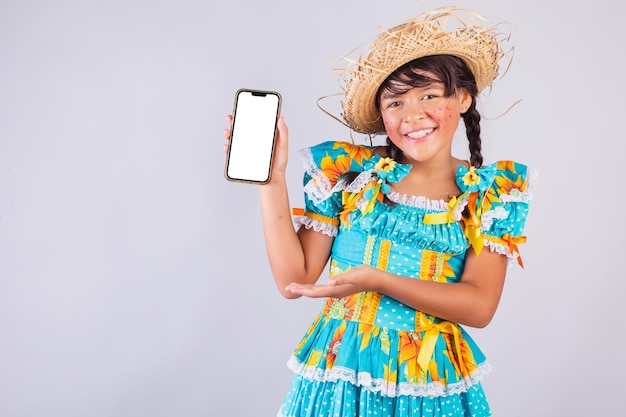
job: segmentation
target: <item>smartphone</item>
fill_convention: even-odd
[[[225,169],[225,178],[230,181],[263,184],[270,181],[274,147],[277,130],[277,123],[280,113],[282,98],[278,92],[246,89],[238,89],[235,95],[235,99],[232,122]]]

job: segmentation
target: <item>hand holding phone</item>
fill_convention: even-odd
[[[230,181],[263,184],[269,182],[271,175],[271,171],[275,141],[277,130],[277,123],[280,113],[282,98],[279,93],[271,91],[239,89],[236,93],[225,169],[225,178]]]

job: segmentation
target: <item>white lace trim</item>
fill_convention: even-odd
[[[452,213],[452,217],[456,220],[459,221],[462,217],[462,213],[463,211],[466,207],[468,203],[469,199],[469,194],[465,194],[462,198],[457,204],[454,209]]]
[[[521,255],[517,252],[511,253],[510,249],[509,247],[493,241],[487,239],[483,239],[485,246],[489,248],[493,252],[495,252],[501,255],[505,255],[507,258],[507,262],[508,266],[515,264],[517,264],[517,260]]]
[[[330,181],[316,165],[310,148],[305,148],[300,150],[300,154],[303,161],[305,170],[313,178],[304,187],[304,191],[315,204],[319,203],[327,199],[335,192],[345,188],[345,180],[339,179],[333,188]]]
[[[375,169],[370,169],[362,172],[351,182],[345,187],[345,191],[352,193],[361,191],[368,183],[370,183],[375,176]]]
[[[432,382],[427,384],[407,383],[396,384],[382,379],[371,378],[371,374],[364,372],[357,373],[352,369],[334,366],[333,368],[324,370],[313,366],[307,366],[301,362],[293,355],[286,364],[292,371],[306,379],[324,382],[334,382],[341,380],[360,386],[366,390],[379,393],[384,396],[389,397],[406,396],[437,397],[453,395],[464,392],[484,378],[492,369],[489,363],[485,362],[478,367],[471,375],[456,383],[445,385],[439,382]]]
[[[312,229],[317,232],[320,232],[326,235],[333,237],[337,236],[338,232],[338,228],[337,226],[315,220],[307,216],[298,216],[293,218],[293,222],[296,229],[296,232],[302,225],[306,229]]]
[[[364,212],[365,211],[367,206],[369,203],[368,201],[363,198],[360,198],[355,204],[358,209],[362,212]]]
[[[432,200],[427,198],[423,196],[419,196],[402,194],[395,192],[391,192],[386,195],[393,203],[419,208],[431,210],[447,210],[447,202],[443,200]]]
[[[495,209],[482,213],[481,220],[481,230],[488,230],[491,226],[494,220],[499,219],[506,219],[510,214],[501,206],[495,207]]]

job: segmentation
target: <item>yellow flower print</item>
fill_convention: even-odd
[[[454,348],[453,338],[446,335],[444,338],[447,347],[445,353],[448,357],[458,375],[465,377],[469,376],[478,366],[471,350],[466,340],[462,338],[460,341],[460,353]]]
[[[515,169],[515,162],[511,160],[506,160],[504,161],[498,161],[496,169],[499,170],[508,170],[508,171],[513,173],[517,173]]]
[[[500,199],[495,190],[492,186],[485,193],[485,195],[483,201],[483,205],[482,209],[484,213],[488,211],[493,207],[493,203],[500,203]]]
[[[390,352],[391,345],[391,341],[389,335],[388,329],[387,328],[383,328],[382,334],[380,336],[381,350],[385,355],[389,356]]]
[[[322,351],[320,350],[314,350],[311,354],[306,361],[306,365],[309,366],[317,366],[320,364],[322,357]]]
[[[376,326],[372,324],[360,322],[358,326],[357,334],[361,336],[360,351],[361,351],[368,347],[370,343],[372,337],[377,337],[380,332],[380,327]]]
[[[455,272],[448,262],[452,257],[453,255],[425,249],[422,251],[421,264],[419,278],[422,280],[441,282],[447,282],[449,278],[455,277]]]
[[[336,360],[338,351],[339,351],[342,339],[346,329],[346,322],[344,321],[340,327],[336,329],[332,339],[331,340],[328,349],[326,360],[327,370],[333,367]]]
[[[376,201],[383,201],[384,196],[379,192],[381,188],[381,184],[376,181],[372,181],[367,184],[357,193],[353,193],[343,192],[343,201],[344,205],[343,210],[339,213],[341,222],[349,227],[350,225],[350,214],[359,209],[357,205],[362,199],[368,200],[366,206],[360,209],[362,214],[370,213],[372,212]]]
[[[372,150],[368,148],[361,146],[357,146],[346,143],[335,143],[334,149],[342,149],[348,154],[348,158],[353,160],[357,163],[362,166],[363,164],[363,160],[365,159],[367,160],[371,158],[372,154]]]
[[[387,382],[391,382],[394,383],[397,381],[397,369],[390,373],[390,369],[389,365],[385,364],[383,365],[384,373],[384,378]]]
[[[348,297],[339,299],[335,298],[327,300],[329,303],[327,315],[332,318],[341,320],[352,314],[354,310],[358,296],[359,295],[353,295]]]
[[[508,195],[519,198],[522,194],[527,188],[527,182],[522,180],[519,175],[515,181],[503,176],[498,176],[495,178],[495,182],[499,188],[498,191],[501,195]]]
[[[332,186],[336,184],[338,179],[350,171],[350,159],[343,155],[338,156],[334,161],[328,154],[324,157],[323,157],[320,163],[320,167],[322,172],[329,180]]]
[[[440,377],[439,372],[438,365],[434,358],[429,362],[429,367],[428,367],[430,378],[433,382],[439,382],[444,384],[446,383],[446,379]]]
[[[361,295],[358,293],[342,298],[327,298],[324,310],[324,313],[330,317],[336,319],[344,319],[347,317],[352,317],[355,313]],[[343,273],[346,271],[339,267],[339,263],[333,259],[330,264],[330,278]]]
[[[376,172],[383,172],[388,173],[393,170],[396,166],[397,162],[391,158],[387,157],[383,158],[382,158],[376,163],[374,168]]]
[[[333,259],[330,264],[330,277],[333,277],[341,274],[345,272],[345,270],[341,269],[337,260]]]
[[[421,372],[417,360],[421,345],[422,340],[417,332],[399,332],[400,340],[399,347],[400,351],[399,360],[400,364],[406,364],[407,378],[409,381],[416,382],[422,379]]]
[[[480,177],[473,166],[471,166],[468,171],[462,178],[463,183],[467,186],[470,187],[468,186],[478,185],[480,182]]]

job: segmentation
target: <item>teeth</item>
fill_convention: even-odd
[[[407,136],[414,139],[418,139],[423,137],[431,133],[434,129],[432,128],[428,129],[426,129],[418,131],[414,131],[407,134]]]

